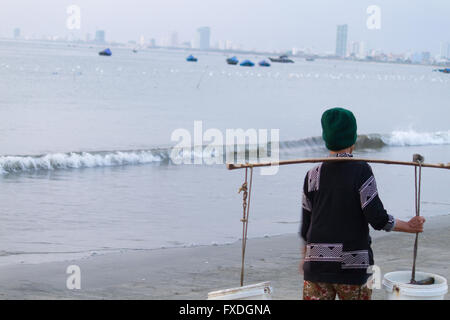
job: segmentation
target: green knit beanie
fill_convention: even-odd
[[[324,112],[322,116],[321,121],[323,131],[322,136],[326,144],[326,146],[329,150],[334,151],[345,149],[355,144],[357,137],[357,126],[355,117],[351,111],[341,108],[333,108]]]

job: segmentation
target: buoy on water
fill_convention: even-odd
[[[186,61],[191,62],[197,62],[198,60],[197,58],[192,55],[189,55],[186,59]]]
[[[236,65],[240,62],[239,61],[236,56],[233,56],[233,57],[226,59],[227,64],[232,65]]]
[[[253,67],[255,65],[252,61],[248,60],[244,60],[241,64],[240,62],[240,66],[249,67]]]
[[[101,56],[111,56],[112,54],[111,50],[108,48],[107,49],[100,51],[99,54]]]

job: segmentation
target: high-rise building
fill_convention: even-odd
[[[233,48],[233,42],[230,40],[220,40],[218,43],[218,49],[223,50],[232,50]]]
[[[95,42],[98,43],[105,43],[105,31],[103,30],[97,30],[95,36]]]
[[[196,47],[201,50],[208,50],[210,47],[210,28],[208,27],[201,27],[197,29],[197,36]]]
[[[21,31],[20,28],[15,28],[13,32],[13,35],[14,39],[19,39],[21,35]]]
[[[365,49],[364,42],[360,41],[353,41],[351,45],[351,53],[350,51],[351,56],[355,57],[360,59],[365,58],[366,54],[365,53]]]
[[[440,54],[440,58],[443,59],[450,59],[450,42],[441,42]]]
[[[336,56],[341,57],[345,57],[347,53],[347,39],[348,25],[344,24],[346,25],[339,25],[337,26],[336,47]]]
[[[161,46],[164,47],[169,47],[170,45],[170,35],[166,34],[167,35],[162,36],[159,41]]]
[[[179,43],[178,42],[178,34],[177,32],[173,32],[170,37],[170,46],[173,47],[178,47]]]
[[[420,62],[425,63],[429,63],[431,60],[431,53],[427,51],[428,52],[422,52],[422,61]]]
[[[420,63],[422,60],[422,56],[420,52],[415,52],[411,55],[411,59],[413,63]]]

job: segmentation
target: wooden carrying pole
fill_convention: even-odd
[[[398,165],[427,167],[431,168],[450,169],[450,163],[444,164],[428,164],[424,163],[420,164],[418,162],[396,161],[376,159],[353,158],[345,157],[329,157],[325,158],[313,158],[286,160],[274,162],[250,163],[241,164],[237,164],[227,163],[227,169],[231,170],[249,168],[286,165],[308,163],[330,162],[343,161],[363,161],[371,163],[376,163]]]

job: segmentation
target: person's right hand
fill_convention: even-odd
[[[424,217],[420,216],[416,216],[409,220],[408,222],[408,226],[410,230],[410,232],[415,233],[419,232],[423,232],[423,225],[425,222],[426,221]]]

